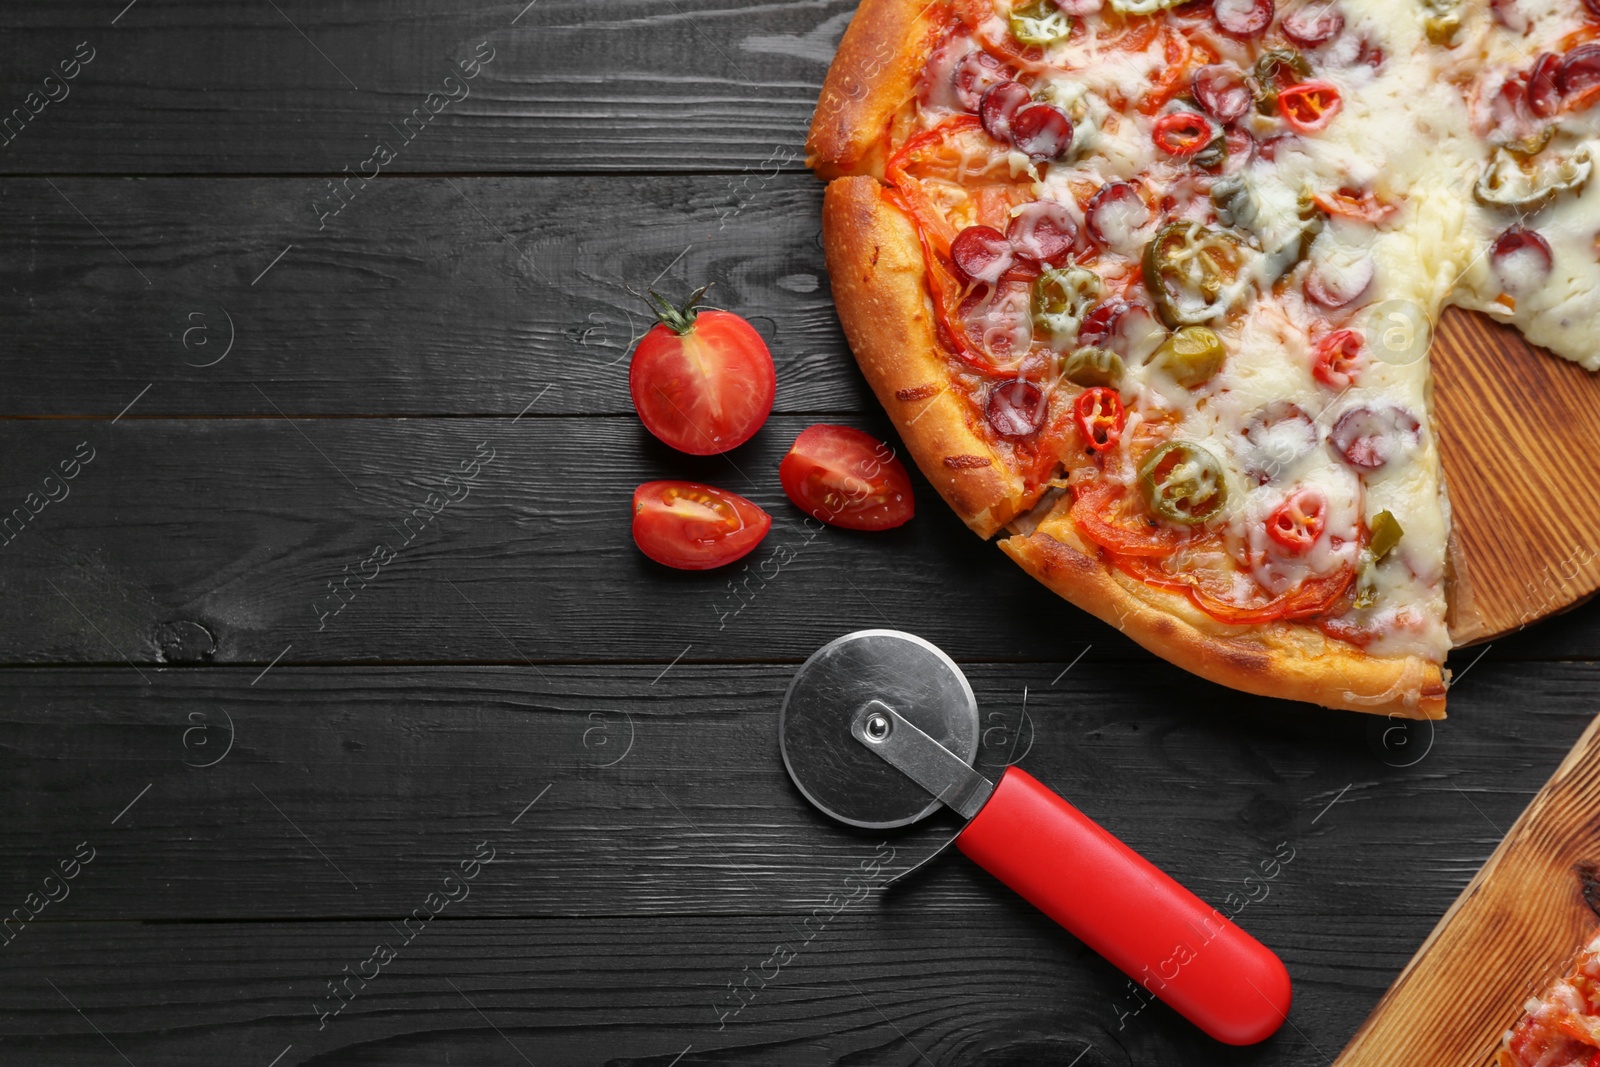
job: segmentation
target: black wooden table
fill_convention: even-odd
[[[1,683],[0,1064],[217,1064],[1327,1064],[1595,712],[1600,613],[1586,608],[1453,660],[1452,719],[1437,729],[1247,697],[1189,678],[1049,594],[964,530],[922,481],[916,521],[891,534],[813,533],[780,494],[775,465],[798,430],[822,420],[890,434],[842,344],[818,243],[819,184],[799,163],[802,135],[851,0],[549,0],[445,4],[420,0],[68,0],[0,7],[0,349]],[[806,806],[777,759],[778,702],[795,665],[833,635],[875,625],[921,632],[966,666],[986,715],[985,764],[1017,758],[1281,953],[1297,983],[1291,1023],[1261,1048],[1213,1045],[971,865],[951,858],[894,893],[850,876],[909,866],[952,832],[947,820],[891,836],[845,832]],[[626,391],[627,353],[649,320],[626,286],[680,293],[703,281],[765,334],[779,367],[777,410],[758,438],[725,458],[688,459],[660,447],[635,421]],[[672,574],[642,559],[628,535],[631,488],[652,477],[695,477],[747,494],[776,518],[748,569]]]

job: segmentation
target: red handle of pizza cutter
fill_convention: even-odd
[[[1238,1046],[1258,1042],[1273,1034],[1285,1020],[1291,999],[1290,975],[1274,953],[1027,773],[1013,766],[1006,771],[992,795],[955,840],[959,849],[1105,958],[1217,1040]]]

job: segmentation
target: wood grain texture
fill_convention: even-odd
[[[1574,953],[1595,929],[1596,915],[1586,902],[1575,865],[1600,859],[1600,827],[1594,814],[1600,806],[1600,720],[1595,720],[1424,943],[1336,1063],[1345,1067],[1398,1067],[1424,1063],[1446,1067],[1480,1067],[1488,1062],[1504,1033],[1520,1016],[1523,1002],[1565,972]]]
[[[888,433],[842,346],[816,241],[819,186],[799,170],[799,144],[852,0],[501,2],[94,0],[0,8],[0,110],[14,107],[84,39],[97,58],[0,153],[0,213],[9,253],[0,264],[0,520],[37,505],[0,546],[0,666],[0,700],[0,913],[18,907],[79,840],[100,850],[71,893],[0,950],[0,1062],[64,1064],[907,1064],[1326,1064],[1590,717],[1597,674],[1600,651],[1600,611],[1577,611],[1501,640],[1456,689],[1451,723],[1405,724],[1244,697],[1182,675],[1051,596],[966,532],[919,481],[924,515],[882,537],[800,529],[772,474],[801,426],[834,420]],[[1214,901],[1226,902],[1279,840],[1297,857],[1238,920],[1285,956],[1297,984],[1293,1025],[1256,1050],[1215,1047],[1158,1004],[1134,1015],[1124,979],[971,866],[952,857],[897,893],[852,906],[722,1030],[717,1009],[880,840],[838,830],[804,805],[784,778],[773,736],[774,703],[798,661],[840,631],[887,624],[922,631],[962,660],[985,706],[992,760],[1028,686],[1033,739],[1023,764]],[[769,339],[779,370],[779,418],[727,459],[688,460],[656,445],[630,415],[622,369],[642,318],[620,285],[708,280]],[[671,574],[641,560],[627,537],[626,499],[639,480],[689,476],[749,493],[779,520],[749,573]],[[315,1008],[481,839],[503,856],[325,1030]],[[496,49],[483,74],[321,229],[316,208],[474,47]],[[484,440],[498,451],[469,496],[445,507],[334,617],[328,586],[367,560]],[[97,450],[61,501],[44,480],[86,440]],[[936,821],[892,840],[902,856],[930,847],[943,827]],[[636,745],[620,763],[603,764],[631,721]],[[237,345],[209,367],[220,343],[219,312]],[[208,762],[232,719],[236,746]]]
[[[13,338],[0,360],[7,383],[0,415],[114,415],[138,395],[140,416],[316,414],[629,414],[626,358],[650,322],[627,287],[712,280],[719,300],[747,312],[769,340],[780,372],[776,410],[854,416],[873,406],[840,336],[817,243],[818,185],[806,176],[766,172],[736,185],[722,178],[442,179],[376,182],[321,231],[313,226],[305,180],[66,182],[66,190],[28,179],[0,183],[0,214],[21,253],[0,270],[0,284],[21,289],[48,277],[56,292],[0,309],[0,329]],[[1579,602],[1600,588],[1600,547],[1591,544],[1600,501],[1567,491],[1586,477],[1581,438],[1600,427],[1600,388],[1587,371],[1528,347],[1515,332],[1478,315],[1450,312],[1433,349],[1436,409],[1459,549],[1452,632],[1461,645],[1491,640]],[[1566,428],[1558,435],[1507,434],[1506,427],[1527,424]],[[625,230],[596,229],[595,214],[628,219]],[[75,205],[107,224],[106,237],[71,209]]]
[[[940,817],[903,834],[855,834],[819,816],[792,787],[776,752],[777,712],[793,666],[679,664],[675,666],[411,667],[151,670],[148,686],[126,668],[0,671],[6,820],[0,827],[0,917],[83,839],[99,850],[89,882],[40,919],[166,921],[407,914],[418,887],[455,863],[463,843],[490,837],[508,854],[483,880],[473,915],[509,917],[802,913],[849,874],[861,849],[889,840],[901,868],[930,854],[956,824]],[[1583,721],[1558,697],[1600,679],[1595,666],[1481,666],[1463,700],[1463,724],[1409,724],[1321,711],[1286,717],[1280,703],[1191,688],[1179,670],[1161,664],[1136,672],[1090,654],[1075,664],[975,664],[968,669],[985,718],[981,768],[992,774],[1012,757],[1218,906],[1281,841],[1298,853],[1272,894],[1296,903],[1251,905],[1240,921],[1263,937],[1281,938],[1302,913],[1341,914],[1350,925],[1338,951],[1358,956],[1390,927],[1396,968],[1492,847],[1497,836],[1446,782],[1467,784],[1488,816],[1504,827],[1529,796],[1500,777],[1542,778]],[[991,880],[954,855],[909,887],[906,906],[922,911],[979,910],[995,899]],[[1491,711],[1519,691],[1554,709],[1499,723]]]
[[[895,893],[874,892],[847,907],[722,1030],[736,984],[765,962],[887,837],[842,830],[811,811],[788,784],[775,749],[775,708],[790,666],[459,668],[274,668],[269,674],[211,666],[161,672],[150,689],[111,668],[0,671],[5,807],[0,915],[16,907],[81,840],[97,850],[71,891],[0,948],[0,1059],[70,1065],[122,1062],[96,1028],[135,1063],[267,1062],[293,1044],[283,1063],[619,1063],[708,1063],[1027,1063],[1323,1065],[1499,838],[1450,784],[1468,789],[1489,820],[1506,823],[1587,719],[1562,693],[1592,690],[1600,667],[1480,667],[1453,723],[1393,723],[1330,712],[1287,718],[1276,704],[1217,692],[1196,708],[1191,685],[1172,667],[1136,672],[1086,656],[1064,676],[1002,664],[967,666],[991,730],[1017,721],[1023,684],[1033,688],[1021,762],[1210,900],[1284,957],[1297,985],[1293,1024],[1254,1050],[1215,1046],[1159,1004],[1139,1011],[1121,975],[955,854]],[[318,1028],[330,981],[356,970],[483,840],[497,857],[339,1017]],[[888,836],[896,868],[926,855],[948,823]],[[621,738],[624,710],[639,726],[632,753],[608,769],[589,765]],[[1245,882],[1282,841],[1295,855],[1264,887]],[[233,751],[206,768],[222,739],[225,709],[238,730]],[[984,738],[986,764],[1012,755],[1005,732]],[[1520,693],[1533,704],[1524,716],[1493,715]]]
[[[969,532],[920,484],[925,514],[898,530],[876,536],[823,527],[787,502],[775,477],[778,461],[810,418],[773,417],[753,441],[723,457],[687,458],[654,441],[634,418],[532,417],[520,419],[423,419],[12,421],[0,424],[0,443],[11,459],[0,475],[0,519],[44,489],[43,479],[86,440],[97,452],[60,503],[49,503],[5,546],[8,596],[0,616],[0,662],[273,662],[480,662],[801,660],[841,631],[885,624],[917,629],[961,658],[1058,660],[1091,642],[1143,656],[1102,625],[1051,596]],[[672,571],[646,560],[631,540],[628,501],[641,481],[685,477],[742,492],[776,517],[776,528],[750,560],[713,573]],[[447,481],[482,445],[494,453],[470,490]],[[463,497],[430,513],[427,503],[448,493]],[[378,546],[394,554],[387,564],[368,563]],[[883,433],[876,418],[858,424]]]
[[[1444,319],[1432,353],[1436,407],[1456,542],[1466,566],[1452,606],[1451,632],[1458,646],[1491,640],[1591,597],[1600,585],[1600,546],[1594,532],[1600,524],[1600,495],[1581,490],[1595,478],[1591,442],[1600,432],[1600,384],[1590,372],[1528,345],[1515,330],[1479,314],[1451,311]]]
[[[325,183],[317,179],[164,180],[0,179],[0,221],[12,252],[0,264],[0,288],[29,295],[1,305],[0,415],[115,415],[148,385],[134,415],[274,415],[256,382],[290,415],[518,415],[537,397],[532,413],[632,414],[626,376],[631,346],[655,320],[637,293],[652,285],[679,299],[698,284],[713,283],[711,302],[741,309],[769,343],[778,371],[777,411],[846,413],[866,410],[871,397],[851,363],[834,314],[818,240],[821,185],[809,176],[759,172],[747,177],[381,180],[367,185],[321,230],[312,206]]]
[[[804,946],[795,926],[805,914],[738,917],[435,921],[407,946],[382,918],[305,923],[160,925],[58,924],[0,966],[0,1058],[64,1067],[134,1063],[210,1067],[223,1063],[284,1067],[470,1064],[486,1067],[661,1067],[850,1065],[988,1067],[1045,1064],[1118,1067],[1272,1064],[1276,1067],[1318,1067],[1364,999],[1374,971],[1368,963],[1331,964],[1305,936],[1286,951],[1307,995],[1294,1009],[1295,1024],[1254,1049],[1229,1048],[1207,1041],[1159,1001],[1132,1016],[1123,978],[1029,909],[1000,902],[962,914],[922,915],[869,898],[844,909]],[[381,944],[400,951],[324,1028],[320,1013],[336,1004],[327,983],[357,972]],[[737,1015],[731,984],[749,990]],[[774,975],[781,945],[795,953]]]
[[[82,7],[6,5],[0,16],[0,98],[9,113],[85,39],[97,51],[61,102],[48,104],[0,154],[0,170],[11,173],[337,173],[356,166],[436,89],[441,92],[452,61],[471,56],[482,42],[495,51],[464,99],[449,104],[400,152],[391,172],[624,171],[742,170],[775,158],[798,172],[804,135],[828,64],[854,0],[751,4],[722,0],[612,0],[602,7],[576,0],[504,0],[464,6],[416,0],[302,0],[220,5],[204,0],[144,0],[119,17],[128,0],[98,0]]]
[[[9,457],[0,482],[8,597],[0,614],[0,663],[216,663],[468,662],[801,660],[841,631],[885,625],[918,631],[962,660],[1062,661],[1093,643],[1097,654],[1145,663],[1151,658],[1119,634],[1050,594],[964,528],[919,477],[915,483],[923,514],[901,529],[873,535],[819,527],[785,499],[774,475],[780,458],[810,418],[774,417],[750,443],[723,457],[686,458],[653,441],[634,418],[459,419],[35,420],[0,422],[0,445]],[[643,558],[631,540],[627,508],[635,485],[672,476],[711,482],[743,493],[777,517],[774,532],[748,561],[714,572],[672,572]],[[1600,620],[1588,612],[1495,655],[1600,655]],[[48,502],[45,480],[85,445],[96,452],[59,502]],[[494,453],[470,489],[446,480],[482,446]],[[881,416],[846,420],[887,436]],[[394,557],[380,567],[372,558],[380,548]],[[266,381],[265,397],[286,395]],[[432,510],[447,493],[461,499]]]

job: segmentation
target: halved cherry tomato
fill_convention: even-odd
[[[905,468],[888,445],[857,429],[820,423],[801,432],[780,464],[779,477],[786,495],[798,507],[823,522],[853,530],[883,530],[901,525],[913,517],[915,509],[911,483]]]
[[[1267,519],[1266,530],[1269,537],[1292,554],[1299,555],[1310,549],[1325,529],[1328,505],[1325,495],[1318,489],[1307,487],[1292,493]]]
[[[1164,115],[1157,119],[1152,128],[1152,138],[1157,147],[1168,154],[1180,157],[1194,155],[1216,138],[1217,134],[1210,121],[1204,116],[1195,112],[1181,111]]]
[[[771,518],[765,511],[742,496],[713,487],[684,481],[651,481],[638,486],[633,497],[632,534],[637,545],[646,556],[669,567],[688,570],[704,570],[722,566],[743,557],[756,547],[771,527]]]
[[[1277,101],[1280,114],[1291,128],[1302,134],[1319,131],[1327,126],[1342,108],[1342,98],[1336,86],[1326,81],[1314,80],[1296,84],[1280,90]]]
[[[767,345],[753,327],[740,316],[723,310],[702,310],[696,306],[706,290],[702,286],[679,310],[651,290],[659,323],[647,332],[635,349],[629,369],[629,387],[637,413],[648,430],[671,447],[697,456],[721,453],[742,444],[758,431],[770,413],[775,395],[775,370]]]
[[[1117,443],[1126,424],[1126,411],[1117,390],[1105,387],[1095,387],[1086,390],[1077,397],[1074,407],[1076,423],[1085,440],[1086,447],[1092,451],[1106,451]]]
[[[1384,220],[1398,210],[1396,205],[1379,201],[1370,190],[1361,190],[1342,188],[1334,192],[1320,192],[1313,195],[1312,200],[1328,214],[1363,222],[1374,223]]]
[[[1347,328],[1330,332],[1318,342],[1314,349],[1312,371],[1316,380],[1335,389],[1347,389],[1367,363],[1364,339],[1358,332]]]

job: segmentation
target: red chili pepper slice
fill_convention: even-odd
[[[1076,424],[1083,435],[1088,450],[1100,452],[1108,450],[1116,444],[1126,424],[1126,411],[1117,390],[1106,387],[1095,387],[1086,390],[1076,398],[1074,409]]]
[[[1281,90],[1278,96],[1279,111],[1287,124],[1300,134],[1319,131],[1327,126],[1342,108],[1342,98],[1336,86],[1326,81],[1314,80],[1293,85]]]
[[[1325,496],[1320,490],[1308,487],[1298,490],[1289,496],[1267,519],[1266,532],[1272,540],[1295,555],[1303,554],[1315,543],[1326,527],[1327,503]]]
[[[1204,116],[1194,112],[1182,111],[1166,114],[1157,119],[1152,128],[1152,138],[1157,147],[1171,155],[1182,157],[1195,154],[1216,138],[1216,133],[1210,121]]]

